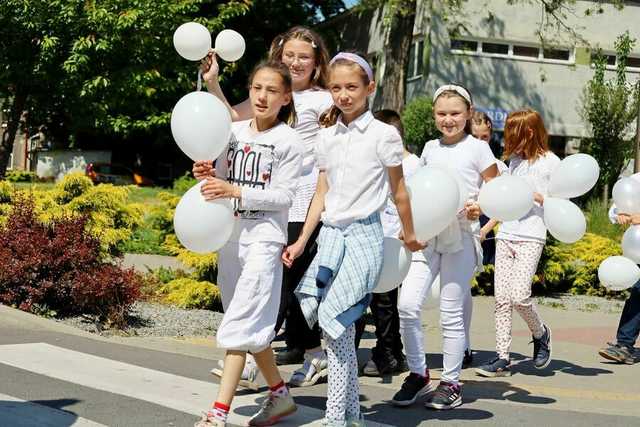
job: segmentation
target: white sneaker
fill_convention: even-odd
[[[256,391],[259,389],[259,385],[256,380],[259,372],[259,370],[252,356],[248,355],[247,356],[243,370],[239,383],[240,386]],[[210,373],[218,378],[222,378],[222,375],[224,367],[224,360],[218,360],[218,366],[211,369]]]
[[[304,387],[314,385],[321,379],[327,377],[328,371],[328,362],[327,357],[324,351],[316,353],[305,353],[303,366],[292,374],[289,383],[291,386]]]

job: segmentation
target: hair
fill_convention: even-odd
[[[548,145],[548,134],[545,128],[543,119],[537,111],[529,109],[510,113],[505,121],[504,134],[505,144],[504,157],[507,158],[514,154],[520,155],[524,159],[531,161],[535,161],[538,157],[542,156],[549,150]]]
[[[491,130],[493,130],[493,126],[492,121],[489,116],[485,113],[481,111],[474,111],[471,118],[471,121],[473,125],[486,125]]]
[[[383,109],[375,112],[374,115],[375,118],[387,124],[394,126],[398,131],[402,139],[404,139],[404,130],[400,115],[394,110],[388,109]]]
[[[438,99],[443,97],[448,98],[455,97],[463,101],[466,106],[468,110],[471,110],[473,106],[473,97],[470,91],[464,86],[460,84],[456,83],[450,83],[451,85],[455,85],[464,88],[468,92],[471,99],[471,102],[470,102],[457,92],[453,90],[445,90],[441,93],[433,101],[434,108]],[[466,122],[464,130],[466,134],[471,134],[471,118]]]
[[[360,65],[350,60],[344,58],[340,58],[329,64],[329,73],[339,66],[345,66],[350,67],[359,74],[364,85],[369,85],[371,81],[366,72]],[[340,114],[341,114],[341,110],[334,104],[330,109],[321,114],[319,121],[322,127],[329,127],[335,125]]]
[[[311,85],[317,87],[326,88],[328,80],[328,72],[329,54],[323,39],[315,31],[303,26],[295,26],[286,32],[275,37],[271,44],[268,57],[270,61],[281,61],[285,43],[292,39],[301,40],[310,43],[314,49],[315,57],[315,63],[316,67],[311,77]]]
[[[264,61],[255,66],[249,77],[249,85],[252,85],[255,75],[261,70],[268,69],[280,75],[286,93],[292,93],[292,80],[288,68],[282,63],[278,61]],[[277,116],[279,120],[287,124],[292,127],[296,126],[297,118],[293,97],[288,105],[282,106]]]

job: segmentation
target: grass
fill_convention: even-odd
[[[130,192],[128,200],[129,203],[138,203],[142,204],[146,206],[151,206],[159,204],[158,194],[162,192],[171,192],[171,190],[166,188],[160,187],[144,187],[130,186],[131,191]]]
[[[16,183],[12,182],[11,184],[15,189],[22,190],[36,189],[41,190],[49,190],[55,187],[55,183],[51,182],[33,182],[35,183],[27,182],[20,182]]]
[[[611,223],[608,216],[608,207],[604,206],[600,200],[596,199],[592,199],[587,203],[585,211],[587,222],[587,232],[596,234],[613,239],[614,240],[620,242],[625,228]]]

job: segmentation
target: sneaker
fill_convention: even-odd
[[[434,390],[434,386],[430,379],[427,370],[427,376],[422,376],[412,372],[406,378],[401,388],[393,397],[392,404],[398,406],[408,406],[414,403],[418,397],[428,394]]]
[[[257,381],[257,377],[259,373],[259,370],[254,360],[247,357],[239,383],[240,386],[256,391],[259,389],[259,385]],[[210,373],[215,376],[221,379],[224,367],[224,363],[223,359],[218,361],[218,366],[212,369],[211,369]]]
[[[483,377],[503,377],[511,375],[510,366],[510,361],[496,357],[492,360],[482,365],[475,369],[476,374]]]
[[[214,418],[209,418],[206,413],[203,413],[202,419],[194,424],[194,427],[225,427],[226,425],[225,421],[218,420]]]
[[[277,353],[275,359],[276,365],[283,365],[298,364],[304,362],[304,354],[305,354],[304,350],[297,348],[289,349],[284,351]]]
[[[473,352],[471,349],[467,349],[464,354],[462,368],[466,369],[472,366],[473,360]]]
[[[635,362],[633,351],[626,346],[615,343],[607,343],[608,347],[599,350],[599,354],[606,359],[625,364],[634,364]]]
[[[452,409],[462,404],[462,397],[461,386],[441,381],[436,390],[429,398],[425,404],[427,408],[442,410]]]
[[[315,385],[317,383],[322,379],[327,377],[328,373],[328,360],[324,351],[317,353],[305,353],[304,358],[305,360],[302,367],[293,373],[289,381],[289,385],[299,387],[303,387]]]
[[[408,365],[407,367],[406,359],[402,358],[399,362],[397,359],[390,359],[392,360],[381,368],[383,369],[379,369],[377,364],[372,358],[367,362],[363,368],[362,372],[364,376],[373,377],[378,377],[402,373],[408,371]]]
[[[551,360],[552,351],[551,340],[551,330],[544,324],[544,329],[545,331],[542,337],[538,339],[534,338],[533,339],[534,348],[533,357],[534,364],[537,369],[542,369],[546,368],[549,364]]]
[[[295,412],[297,409],[296,405],[291,395],[281,396],[276,396],[272,394],[269,394],[268,398],[263,401],[261,409],[249,420],[248,425],[251,426],[270,426],[275,424],[283,418]]]

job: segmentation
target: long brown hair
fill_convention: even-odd
[[[466,90],[469,95],[470,100],[468,100],[460,94],[454,90],[445,90],[440,93],[437,98],[433,100],[434,112],[435,115],[435,106],[437,99],[443,97],[447,98],[456,97],[463,101],[469,111],[473,106],[473,98],[471,92],[467,88],[460,84],[456,83],[450,83],[453,85],[458,86]],[[467,134],[471,134],[471,118],[466,121],[464,132]]]
[[[325,89],[328,81],[328,71],[329,55],[326,46],[322,37],[312,30],[303,26],[295,26],[284,33],[274,38],[269,51],[269,61],[282,61],[282,55],[285,43],[290,40],[294,39],[306,41],[311,44],[315,54],[315,63],[316,67],[311,77],[311,86]]]
[[[278,61],[264,61],[255,66],[249,78],[249,86],[253,85],[253,80],[258,71],[265,69],[268,69],[275,72],[280,75],[285,93],[292,93],[292,80],[287,66]],[[292,97],[288,105],[282,106],[277,116],[279,120],[287,124],[292,127],[295,127],[297,120],[297,116],[293,99]]]
[[[342,58],[340,58],[332,62],[329,68],[329,72],[330,72],[339,66],[344,66],[351,67],[354,71],[358,72],[365,86],[369,85],[370,80],[365,70],[358,64],[350,60]],[[335,125],[340,114],[341,114],[341,110],[334,104],[330,109],[321,114],[319,121],[322,127],[329,127]]]
[[[529,109],[509,113],[505,123],[504,132],[505,146],[504,155],[505,159],[514,154],[518,155],[527,160],[534,161],[539,157],[544,155],[549,150],[548,145],[548,134],[545,128],[543,119],[537,111]]]

